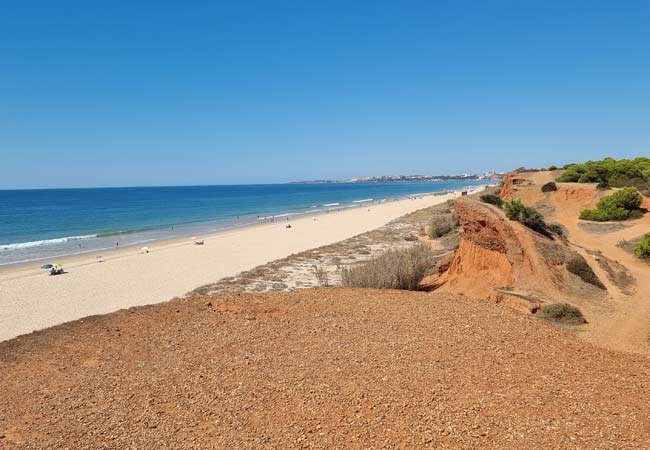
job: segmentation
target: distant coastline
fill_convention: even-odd
[[[0,205],[5,205],[5,225],[0,231],[0,268],[43,260],[91,253],[100,254],[119,248],[148,245],[156,241],[201,235],[267,222],[293,220],[303,216],[310,216],[415,196],[464,190],[467,186],[488,183],[475,180],[430,183],[353,183],[330,185],[314,183],[299,185],[259,185],[100,189],[70,189],[63,191],[0,191]],[[52,219],[45,226],[33,220],[33,216],[48,211]]]
[[[488,172],[481,174],[440,175],[387,175],[364,177],[355,178],[340,180],[330,179],[293,181],[288,184],[337,184],[360,183],[402,183],[433,182],[456,181],[497,181],[503,179],[504,173]]]

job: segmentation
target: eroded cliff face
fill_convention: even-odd
[[[516,189],[516,186],[520,185],[529,184],[530,181],[516,172],[513,172],[506,174],[503,180],[503,186],[501,190],[500,195],[503,200],[511,200]]]
[[[446,272],[442,274],[438,281],[443,290],[491,299],[499,296],[498,290],[514,285],[516,280],[514,264],[523,264],[525,260],[524,255],[519,250],[521,246],[518,237],[509,225],[491,207],[469,200],[458,200],[454,206],[459,218],[461,230],[461,239],[459,247],[453,256]]]
[[[462,240],[456,253],[447,271],[441,280],[444,284],[443,291],[462,293],[469,296],[476,296],[488,298],[494,297],[496,289],[513,285],[515,280],[514,271],[512,265],[504,252],[483,247],[469,240]]]
[[[566,270],[566,263],[577,255],[566,242],[558,238],[550,239],[506,218],[502,211],[472,199],[461,199],[456,202],[454,207],[459,217],[461,232],[460,245],[445,270],[431,284],[443,291],[463,294],[499,302],[506,302],[519,309],[533,311],[545,302],[562,301],[577,295],[602,296],[600,290],[584,282]]]

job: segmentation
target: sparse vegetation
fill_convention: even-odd
[[[553,304],[545,305],[538,309],[535,315],[539,318],[553,322],[556,322],[569,325],[581,325],[587,323],[586,319],[580,310],[576,307],[566,303],[557,303]]]
[[[606,183],[614,187],[635,187],[644,192],[650,192],[650,158],[643,157],[639,157],[632,160],[625,159],[617,160],[609,157],[599,161],[589,161],[585,163],[568,165],[564,174],[559,177],[557,181],[564,182],[595,183]]]
[[[318,265],[313,265],[314,274],[315,274],[318,283],[321,287],[325,287],[329,286],[329,278],[327,272],[322,266]]]
[[[513,199],[513,200],[505,202],[503,206],[507,217],[511,220],[518,221],[527,227],[548,237],[552,237],[541,213],[534,208],[526,206],[519,199]]]
[[[565,236],[565,230],[563,226],[561,224],[557,223],[549,223],[551,224],[547,224],[547,229],[552,233],[558,236],[563,237]]]
[[[558,167],[554,165],[552,165],[548,167],[549,172],[550,171],[553,171],[558,169]]]
[[[404,249],[392,249],[375,259],[360,265],[342,269],[342,283],[344,287],[390,289],[417,290],[420,282],[429,272],[433,268],[434,258],[430,247],[422,242]]]
[[[643,197],[635,187],[626,187],[610,195],[602,198],[594,209],[583,210],[580,214],[579,218],[583,220],[588,220],[601,222],[610,221],[618,221],[642,217],[642,213],[640,207]]]
[[[606,288],[599,278],[598,278],[584,258],[578,255],[577,255],[568,261],[566,267],[569,272],[574,274],[578,276],[585,282],[597,287],[601,289],[606,289]]]
[[[646,233],[643,237],[639,243],[634,247],[634,255],[639,258],[644,259],[650,259],[650,233]]]
[[[551,181],[545,184],[541,187],[541,191],[544,192],[552,192],[557,191],[557,187],[556,183]]]
[[[485,203],[492,204],[500,208],[503,206],[503,201],[499,195],[491,194],[485,194],[480,197],[481,201]]]
[[[428,225],[427,229],[427,233],[430,238],[434,239],[439,238],[447,234],[453,230],[458,226],[458,216],[453,212],[449,214],[443,214],[434,216]]]
[[[607,181],[603,181],[599,183],[598,183],[596,187],[599,190],[607,190],[611,189],[611,187]]]

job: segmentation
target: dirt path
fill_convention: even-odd
[[[645,217],[630,227],[622,230],[602,235],[595,235],[584,230],[579,226],[577,216],[558,208],[557,218],[567,229],[572,243],[593,251],[600,252],[609,258],[618,261],[624,265],[636,280],[636,294],[627,296],[605,276],[599,272],[598,264],[591,265],[606,285],[612,299],[616,306],[616,311],[611,316],[599,318],[600,326],[591,328],[587,335],[589,339],[598,344],[613,349],[635,352],[650,352],[650,299],[647,295],[650,291],[650,268],[647,263],[639,260],[621,248],[617,246],[617,241],[635,238],[650,230],[650,217]]]
[[[600,195],[592,185],[580,185],[572,183],[558,183],[558,192],[548,195],[548,202],[554,211],[547,219],[561,223],[566,227],[571,244],[587,259],[595,272],[607,287],[613,308],[601,308],[592,310],[589,318],[591,323],[581,335],[586,339],[600,346],[621,351],[640,353],[650,353],[650,266],[617,245],[620,240],[632,240],[650,231],[650,214],[646,214],[642,219],[624,223],[621,227],[598,224],[591,227],[577,218],[581,210],[592,205],[595,199]],[[626,293],[610,279],[596,260],[597,251],[611,260],[617,261],[627,268],[636,282],[636,286],[631,296]],[[553,178],[549,172],[541,172],[531,177],[535,184],[535,189]]]

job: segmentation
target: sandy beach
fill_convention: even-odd
[[[149,246],[151,252],[145,255],[137,248],[129,248],[104,254],[104,262],[97,263],[93,254],[59,260],[67,271],[61,276],[49,276],[36,265],[0,269],[0,341],[69,321],[130,307],[161,302],[183,295],[197,287],[294,253],[340,241],[376,228],[407,213],[443,202],[458,195],[454,193],[402,200],[341,211],[291,221],[292,229],[285,228],[286,222],[280,221],[204,236],[205,246],[194,245],[189,239],[162,241]]]

